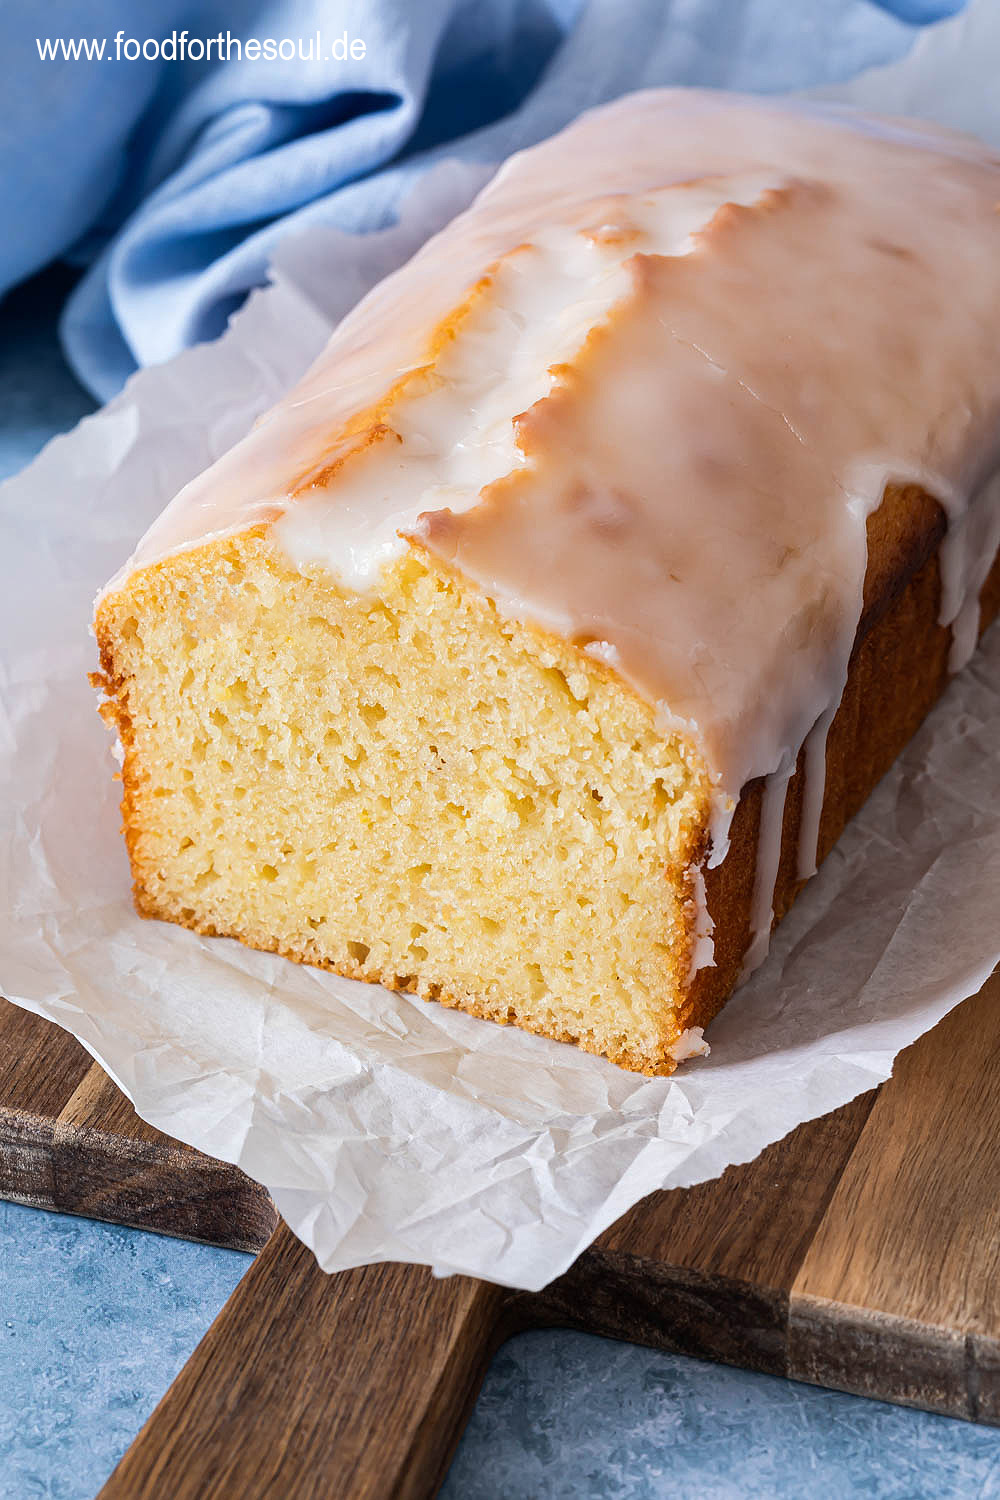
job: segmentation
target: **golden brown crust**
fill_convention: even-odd
[[[951,627],[938,624],[941,595],[938,548],[946,528],[940,505],[915,486],[888,487],[882,507],[868,520],[869,557],[864,606],[845,691],[828,736],[826,783],[819,837],[818,859],[821,863],[916,731],[947,685]],[[685,1013],[685,1025],[706,1026],[720,1010],[739,979],[743,956],[748,945],[764,782],[758,779],[745,786],[732,823],[730,853],[718,868],[706,872],[707,903],[715,924],[715,966],[698,972]],[[789,785],[783,822],[781,854],[773,902],[776,923],[786,914],[805,883],[796,876],[804,786],[804,755],[800,753],[797,771]],[[981,632],[1000,613],[1000,556],[981,593]]]

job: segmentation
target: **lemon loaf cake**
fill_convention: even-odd
[[[179,493],[96,603],[103,711],[121,737],[124,823],[138,911],[578,1044],[632,1069],[663,1074],[702,1046],[702,1028],[766,951],[770,930],[973,647],[998,602],[1000,513],[1000,161],[977,141],[922,125],[697,90],[642,92],[599,110],[505,165],[474,205],[359,304],[300,383],[243,441]]]

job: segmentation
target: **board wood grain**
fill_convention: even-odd
[[[73,1213],[237,1249],[259,1251],[279,1222],[267,1192],[237,1169],[214,1160],[156,1131],[137,1116],[127,1099],[75,1039],[53,1025],[0,999],[0,1196],[35,1207]]]
[[[102,1490],[102,1500],[219,1500],[223,1497],[291,1496],[322,1500],[332,1496],[371,1500],[432,1496],[439,1485],[488,1361],[501,1337],[503,1292],[488,1283],[457,1277],[437,1280],[424,1268],[381,1263],[325,1278],[309,1253],[283,1225],[254,1265]]]
[[[900,1056],[891,1083],[880,1091],[808,1246],[792,1288],[789,1360],[800,1377],[976,1420],[1000,1422],[1000,970],[977,995],[947,1016],[934,1031]]]
[[[163,1495],[186,1497],[421,1497],[434,1495],[490,1357],[500,1341],[519,1328],[561,1324],[1000,1425],[1000,974],[900,1057],[889,1083],[793,1133],[714,1182],[649,1197],[616,1222],[552,1287],[530,1296],[462,1278],[438,1281],[423,1268],[380,1264],[328,1278],[276,1218],[267,1195],[241,1173],[166,1138],[141,1122],[105,1075],[67,1034],[0,1002],[0,1193],[20,1201],[263,1251],[102,1491],[105,1500]]]

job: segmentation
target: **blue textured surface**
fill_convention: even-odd
[[[578,1334],[547,1332],[520,1336],[497,1355],[442,1492],[443,1500],[766,1500],[876,1500],[1000,1500],[1000,1432]],[[0,1204],[0,1500],[86,1500],[93,1496],[241,1277],[250,1257],[102,1224]],[[55,271],[0,304],[0,479],[22,467],[49,436],[73,425],[93,405],[62,362],[54,332],[55,316],[69,280]]]
[[[0,1496],[8,1500],[48,1495],[63,1500],[83,1500],[95,1494],[250,1263],[251,1257],[100,1223],[0,1203]]]
[[[553,1330],[522,1335],[503,1348],[495,1358],[441,1494],[441,1500],[736,1500],[985,1500],[1000,1497],[1000,1432],[779,1379],[574,1333]]]
[[[580,1334],[556,1331],[521,1335],[497,1355],[442,1491],[442,1500],[659,1500],[669,1497],[729,1500],[838,1500],[858,1496],[911,1500],[1000,1496],[1000,1435],[995,1431]],[[5,1500],[85,1500],[94,1495],[240,1278],[251,1257],[121,1228],[0,1203],[0,1495]]]

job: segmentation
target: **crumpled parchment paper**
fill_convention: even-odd
[[[599,1232],[648,1191],[703,1181],[888,1077],[898,1052],[981,985],[1000,957],[1000,629],[994,630],[780,927],[769,959],[709,1030],[712,1053],[665,1081],[632,1075],[574,1049],[134,915],[111,748],[85,675],[96,663],[89,627],[92,598],[178,486],[234,441],[307,364],[345,308],[470,198],[489,171],[457,163],[440,168],[395,229],[362,241],[318,230],[282,251],[273,286],[255,297],[222,339],[138,375],[112,405],[49,445],[26,471],[0,487],[0,778],[6,792],[0,856],[0,987],[11,1000],[73,1031],[155,1127],[241,1167],[269,1188],[282,1215],[328,1271],[383,1259],[413,1261],[535,1290],[563,1271]],[[921,112],[906,90],[905,62],[847,88],[855,101],[875,105],[890,83],[890,108]],[[916,81],[932,72],[934,44],[957,75],[955,22],[930,32],[911,63]],[[964,21],[971,48],[982,49],[983,2]]]

